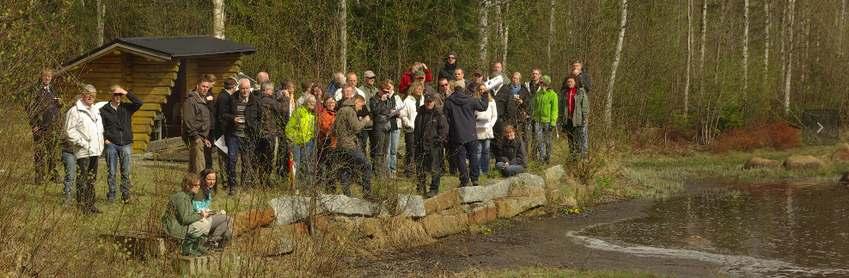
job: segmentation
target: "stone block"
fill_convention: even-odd
[[[484,202],[479,205],[472,208],[467,213],[469,225],[479,225],[489,223],[495,221],[497,218],[497,208],[494,201],[487,201],[489,202]]]
[[[499,218],[511,218],[530,209],[542,206],[546,203],[545,195],[535,194],[534,195],[523,197],[508,197],[495,200],[495,202],[497,209],[497,214]]]
[[[457,189],[460,198],[460,202],[464,204],[491,200],[504,197],[508,194],[512,183],[515,177],[499,181],[493,184],[482,186],[472,186],[462,187]]]
[[[285,196],[270,200],[269,204],[274,211],[276,219],[276,224],[281,225],[290,224],[301,220],[309,216],[310,210],[311,198],[298,196]],[[314,209],[320,211],[320,207]]]
[[[468,226],[468,217],[465,213],[449,214],[436,213],[426,216],[419,221],[428,235],[434,238],[438,238],[460,233],[466,230]]]
[[[774,160],[758,157],[752,157],[744,163],[743,169],[746,169],[769,168],[777,167],[781,165],[781,161]]]
[[[433,197],[424,200],[424,206],[426,214],[427,215],[446,210],[459,205],[460,201],[458,190],[450,190],[445,192],[440,193]]]
[[[349,197],[344,195],[334,195],[324,194],[319,196],[319,205],[324,209],[322,210],[334,214],[338,214],[350,216],[373,216],[379,211],[378,206],[373,203],[362,199]]]
[[[819,169],[825,166],[824,162],[818,158],[808,155],[794,155],[787,158],[784,162],[784,167],[789,170],[798,170],[805,169],[812,170]]]
[[[419,195],[415,195],[399,194],[398,198],[398,202],[397,211],[411,217],[422,217],[426,216],[426,210],[423,197]]]

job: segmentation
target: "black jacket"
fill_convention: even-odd
[[[517,137],[516,139],[512,140],[508,140],[502,137],[496,142],[494,151],[496,160],[496,162],[507,162],[512,165],[521,165],[526,167],[525,154],[525,150],[523,141]]]
[[[441,111],[436,108],[429,110],[420,105],[416,118],[414,126],[416,127],[414,130],[415,146],[414,146],[416,153],[428,152],[435,147],[443,147],[447,141],[449,132],[448,123],[445,117]]]
[[[378,131],[388,131],[393,129],[397,129],[397,121],[393,119],[392,111],[395,107],[395,101],[393,97],[389,97],[386,101],[382,101],[376,96],[369,99],[369,109],[371,113],[371,117],[373,122],[373,130]]]
[[[449,126],[449,143],[453,145],[465,144],[472,141],[477,140],[476,127],[476,120],[475,111],[486,111],[488,107],[488,101],[483,98],[474,98],[466,94],[457,92],[450,95],[446,100],[444,106],[444,113],[447,119]]]
[[[449,64],[445,63],[444,67],[439,71],[437,80],[444,78],[450,81],[455,79],[454,78],[454,73],[457,67],[456,61],[455,64]]]
[[[216,122],[215,126],[218,134],[228,134],[232,132],[233,124],[233,119],[227,120],[222,116],[232,110],[232,100],[237,92],[232,96],[222,89],[222,91],[218,95],[215,104],[216,108],[214,113],[216,118]]]
[[[62,105],[61,101],[57,99],[60,96],[53,86],[43,86],[41,82],[37,82],[39,84],[35,86],[27,104],[26,111],[28,115],[30,127],[33,128],[37,127],[42,130],[45,130],[56,127],[59,122],[60,116],[60,110]]]
[[[512,83],[504,85],[495,97],[495,101],[497,106],[498,118],[494,128],[494,132],[499,138],[502,133],[503,129],[506,125],[512,125],[518,129],[519,127],[519,123],[523,123],[528,115],[527,110],[529,98],[529,94],[528,90],[525,86],[520,84],[519,97],[522,101],[521,105],[513,96],[512,91]]]
[[[111,103],[105,105],[99,110],[103,121],[104,135],[104,139],[109,141],[114,144],[119,145],[126,145],[133,142],[132,121],[132,114],[139,110],[143,104],[143,101],[136,96],[132,92],[128,92],[126,96],[131,102],[127,103],[123,102],[118,106],[117,110],[112,107]]]
[[[258,139],[261,135],[261,130],[262,116],[260,112],[261,108],[258,98],[251,95],[248,99],[246,109],[244,113],[245,115],[245,126],[246,124],[245,132],[248,138],[253,139]],[[235,116],[238,108],[237,102],[241,101],[241,94],[235,93],[231,99],[231,108],[229,112],[222,115],[224,119],[234,123]],[[236,130],[232,128],[230,132],[234,132]]]

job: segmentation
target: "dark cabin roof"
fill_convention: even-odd
[[[109,52],[114,49],[123,49],[135,54],[161,60],[171,60],[181,58],[231,54],[252,54],[257,50],[252,46],[207,36],[186,36],[184,37],[139,37],[119,38],[100,47],[91,50],[82,55],[64,63],[62,71],[87,61],[95,59]]]

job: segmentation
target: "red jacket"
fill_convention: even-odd
[[[405,71],[402,75],[398,85],[398,93],[406,94],[407,90],[413,82],[415,78],[414,73],[410,71]],[[425,77],[425,83],[432,82],[433,79],[430,68],[424,69]]]

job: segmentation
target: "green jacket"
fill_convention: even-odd
[[[572,115],[572,122],[574,127],[577,127],[586,125],[586,120],[590,110],[589,105],[589,98],[584,88],[579,88],[575,97],[575,108]],[[568,107],[567,109],[566,113],[568,113]]]
[[[558,119],[558,97],[554,90],[550,89],[550,88],[539,92],[533,97],[533,112],[532,119],[538,123],[555,125]]]
[[[315,138],[316,120],[315,115],[310,111],[308,107],[301,105],[295,111],[287,124],[285,132],[288,139],[295,144],[302,145],[307,143]]]
[[[173,194],[170,198],[164,214],[161,219],[161,220],[165,233],[172,237],[179,239],[185,239],[189,225],[202,219],[201,215],[194,212],[192,204],[192,197],[190,194],[181,191]]]

